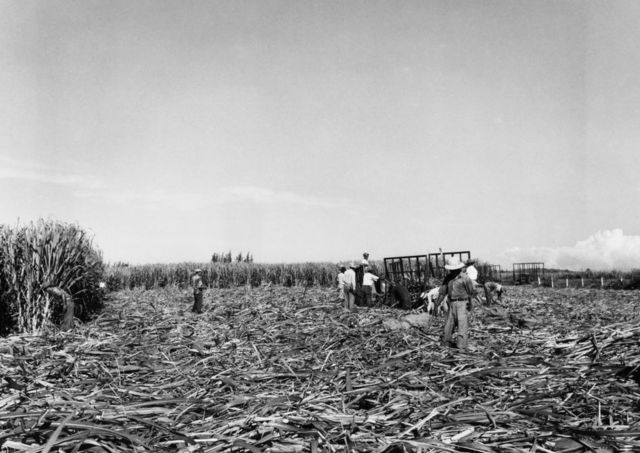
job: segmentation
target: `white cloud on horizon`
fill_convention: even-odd
[[[579,241],[574,246],[548,247],[536,247],[524,248],[514,247],[504,251],[501,255],[502,260],[509,263],[522,262],[544,262],[547,268],[578,270],[590,269],[595,270],[618,270],[625,271],[633,269],[640,269],[640,236],[625,235],[622,229],[599,231],[585,240]]]

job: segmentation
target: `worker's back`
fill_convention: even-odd
[[[389,291],[391,306],[395,306],[396,304],[399,308],[406,309],[411,309],[412,307],[411,297],[409,291],[404,285],[394,284],[392,288]]]

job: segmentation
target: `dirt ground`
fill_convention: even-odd
[[[50,331],[42,337],[12,336],[0,339],[0,452],[240,451],[303,452],[311,451],[390,452],[401,451],[444,452],[613,452],[640,447],[640,292],[510,287],[501,306],[476,307],[472,316],[471,351],[463,352],[439,346],[444,319],[386,308],[360,309],[355,313],[346,312],[336,303],[336,291],[317,288],[266,287],[254,289],[207,290],[203,315],[191,314],[191,294],[175,289],[110,293],[104,313],[69,332]],[[405,323],[406,315],[419,315],[420,323]]]

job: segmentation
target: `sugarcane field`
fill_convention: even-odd
[[[414,305],[402,307],[376,288],[371,301],[346,308],[337,285],[338,264],[265,265],[212,259],[212,263],[144,266],[106,265],[81,227],[52,221],[42,221],[19,228],[3,227],[1,252],[0,443],[1,452],[320,452],[613,452],[640,451],[640,293],[633,288],[634,275],[614,274],[616,286],[599,276],[591,286],[557,277],[554,285],[505,281],[499,298],[480,292],[468,312],[469,341],[465,348],[443,342],[447,311],[427,309],[423,294],[413,296]],[[395,278],[393,269],[373,260],[368,268],[382,280]],[[201,305],[195,310],[193,281],[200,283]],[[463,267],[448,259],[447,269]]]

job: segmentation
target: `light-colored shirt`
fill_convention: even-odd
[[[345,275],[345,274],[341,272],[341,273],[338,274],[337,279],[338,284],[338,288],[342,288],[344,287],[345,279],[344,281]]]
[[[370,265],[369,264],[369,263],[367,259],[362,259],[361,264],[361,265],[366,266]]]
[[[471,265],[466,268],[466,272],[470,279],[474,281],[474,283],[477,279],[478,277],[478,271],[475,267],[474,265]]]
[[[375,281],[376,281],[380,278],[379,277],[374,275],[374,274],[367,272],[365,272],[363,278],[363,286],[373,286]]]
[[[202,290],[204,286],[202,281],[202,277],[197,274],[192,277],[192,286],[194,291],[202,291]]]
[[[449,281],[447,285],[442,285],[439,289],[439,298],[441,298],[445,295],[447,295],[451,301],[461,300],[470,298],[476,295],[476,292],[474,283],[465,272],[460,272],[453,280]]]
[[[356,287],[356,274],[354,270],[350,268],[350,269],[346,270],[344,274],[343,281],[344,279],[344,287],[347,289],[351,288],[355,289]]]

